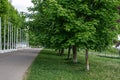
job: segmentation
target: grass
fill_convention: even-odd
[[[100,57],[92,54],[91,53],[89,57],[90,63],[90,71],[86,71],[85,69],[85,65],[84,54],[79,52],[78,59],[79,62],[75,64],[71,62],[73,61],[71,60],[65,60],[65,59],[67,55],[62,56],[58,56],[56,52],[49,50],[42,50],[33,63],[30,67],[27,74],[27,78],[24,80],[120,80],[120,59],[115,59]]]

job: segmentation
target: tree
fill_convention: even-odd
[[[2,13],[3,16],[3,14],[7,14],[8,12],[8,0],[0,0],[0,17]]]
[[[73,52],[73,60],[76,64],[77,60],[77,49],[78,47],[83,48],[86,50],[86,60],[87,68],[89,71],[88,60],[88,51],[89,49],[100,50],[98,51],[103,50],[112,43],[113,38],[115,38],[117,33],[117,27],[118,23],[116,23],[116,21],[119,17],[117,9],[118,3],[119,5],[119,0],[75,0],[43,0],[42,3],[38,0],[32,0],[34,7],[29,9],[30,10],[34,12],[33,14],[33,18],[32,25],[30,30],[34,32],[39,38],[40,42],[49,47],[61,49],[62,48],[67,48],[70,46],[72,46]],[[113,28],[114,26],[114,30]]]

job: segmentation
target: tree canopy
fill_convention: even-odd
[[[48,47],[54,47],[54,48],[58,47],[63,47],[65,48],[69,46],[70,45],[75,45],[80,47],[94,49],[99,50],[103,49],[113,42],[111,41],[116,38],[117,31],[118,27],[119,24],[115,21],[120,18],[118,12],[117,7],[119,4],[119,0],[70,0],[72,1],[66,0],[42,0],[44,1],[36,0],[32,0],[34,6],[33,8],[29,8],[30,11],[33,11],[32,17],[33,21],[31,21],[30,30],[33,31],[36,36],[39,36],[37,41],[39,41],[41,45],[42,44]]]

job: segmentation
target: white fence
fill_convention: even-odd
[[[22,29],[15,26],[10,22],[6,21],[7,20],[2,20],[0,16],[0,53],[3,53],[18,50],[16,49],[28,48],[29,46],[29,36],[27,30],[28,29]]]

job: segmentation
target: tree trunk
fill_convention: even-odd
[[[5,17],[4,26],[4,51],[6,48],[6,19]]]
[[[119,57],[120,55],[120,49],[119,51]]]
[[[64,53],[64,49],[63,47],[60,51],[60,55],[61,57]]]
[[[73,62],[76,63],[77,63],[77,49],[76,45],[73,45]]]
[[[62,50],[58,49],[58,55],[60,55],[61,51]]]
[[[89,65],[88,54],[88,49],[86,49],[86,53],[85,57],[86,61],[86,68],[89,72]]]
[[[68,49],[68,54],[67,59],[70,59],[71,47],[70,45]]]

